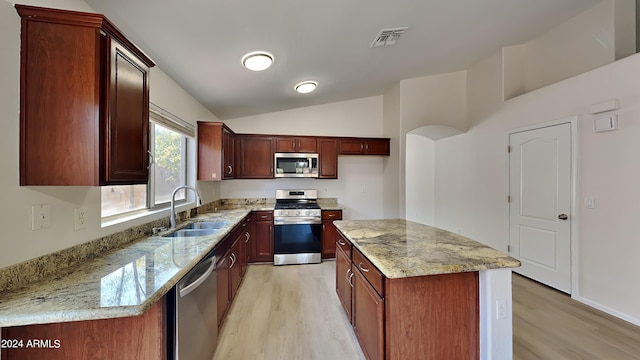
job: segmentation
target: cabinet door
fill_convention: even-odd
[[[275,140],[275,145],[276,149],[275,152],[290,153],[296,152],[297,148],[297,142],[295,137],[276,137]]]
[[[356,336],[367,359],[376,360],[384,358],[384,301],[355,266],[353,268],[353,322],[352,322]]]
[[[338,179],[338,141],[335,139],[318,139],[319,155],[319,178],[328,179]]]
[[[231,262],[229,266],[230,293],[229,295],[231,303],[240,285],[242,277],[241,253],[242,235],[240,235],[231,248],[229,257]]]
[[[222,131],[222,138],[223,160],[222,179],[230,179],[234,178],[235,154],[235,137],[234,133],[230,131],[227,127],[223,126]]]
[[[341,303],[351,324],[352,321],[352,302],[353,276],[351,259],[340,249],[336,249],[336,292]]]
[[[390,146],[389,139],[366,139],[364,146],[364,153],[370,155],[381,155],[390,156]]]
[[[239,240],[241,243],[241,255],[239,260],[241,268],[241,275],[244,276],[246,272],[249,261],[251,251],[250,247],[252,243],[251,240],[251,216],[248,216],[243,222],[242,226],[243,230],[240,236]]]
[[[322,218],[323,228],[322,239],[323,243],[322,248],[322,258],[332,258],[336,256],[336,244],[337,230],[332,222],[335,220],[341,220],[342,216],[342,212],[339,210],[329,210],[325,211],[322,211]]]
[[[220,327],[225,317],[230,301],[230,271],[229,269],[230,263],[229,251],[225,255],[219,258],[216,267],[217,293],[217,303],[218,323],[218,327]]]
[[[341,139],[339,142],[339,154],[346,155],[358,155],[364,153],[364,142],[360,139],[355,138],[353,139]]]
[[[114,184],[144,184],[148,183],[149,149],[149,68],[132,53],[112,37],[107,34],[106,39],[109,51],[106,63],[108,67],[106,73],[108,77],[105,82],[107,98],[104,108],[105,113],[101,117],[102,129],[101,136],[104,143],[104,157],[102,161],[102,168],[101,185]]]
[[[257,218],[254,225],[256,238],[255,245],[255,261],[260,262],[272,262],[274,254],[273,251],[273,237],[274,233],[273,224],[273,213],[271,212],[261,211],[257,213]]]
[[[274,155],[273,137],[268,136],[242,135],[236,137],[237,146],[236,163],[237,172],[236,177],[240,178],[269,179],[274,177],[273,171]]]
[[[297,152],[302,153],[316,153],[317,151],[317,138],[315,137],[301,137],[297,138]]]

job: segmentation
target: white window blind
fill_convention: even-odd
[[[150,102],[150,120],[156,123],[160,124],[165,127],[193,138],[196,135],[195,126],[183,120],[169,112]]]

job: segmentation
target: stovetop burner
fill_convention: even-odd
[[[289,202],[279,202],[275,204],[275,209],[320,209],[320,206],[316,203],[311,203]]]
[[[276,190],[276,202],[274,214],[275,222],[278,223],[280,219],[287,218],[289,222],[296,218],[304,218],[302,221],[308,222],[310,217],[314,218],[314,221],[320,221],[321,211],[320,207],[317,203],[317,190]]]

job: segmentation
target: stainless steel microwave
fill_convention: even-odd
[[[275,153],[275,178],[293,177],[306,178],[304,177],[313,178],[318,178],[318,154],[290,153]]]

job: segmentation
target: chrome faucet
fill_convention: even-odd
[[[173,194],[172,192],[170,211],[171,212],[170,217],[170,229],[173,229],[177,226],[176,221],[175,200],[175,196],[178,191],[182,189],[189,189],[195,192],[198,203],[198,205],[202,205],[201,197],[198,191],[195,187],[187,185],[181,185],[174,189]]]

